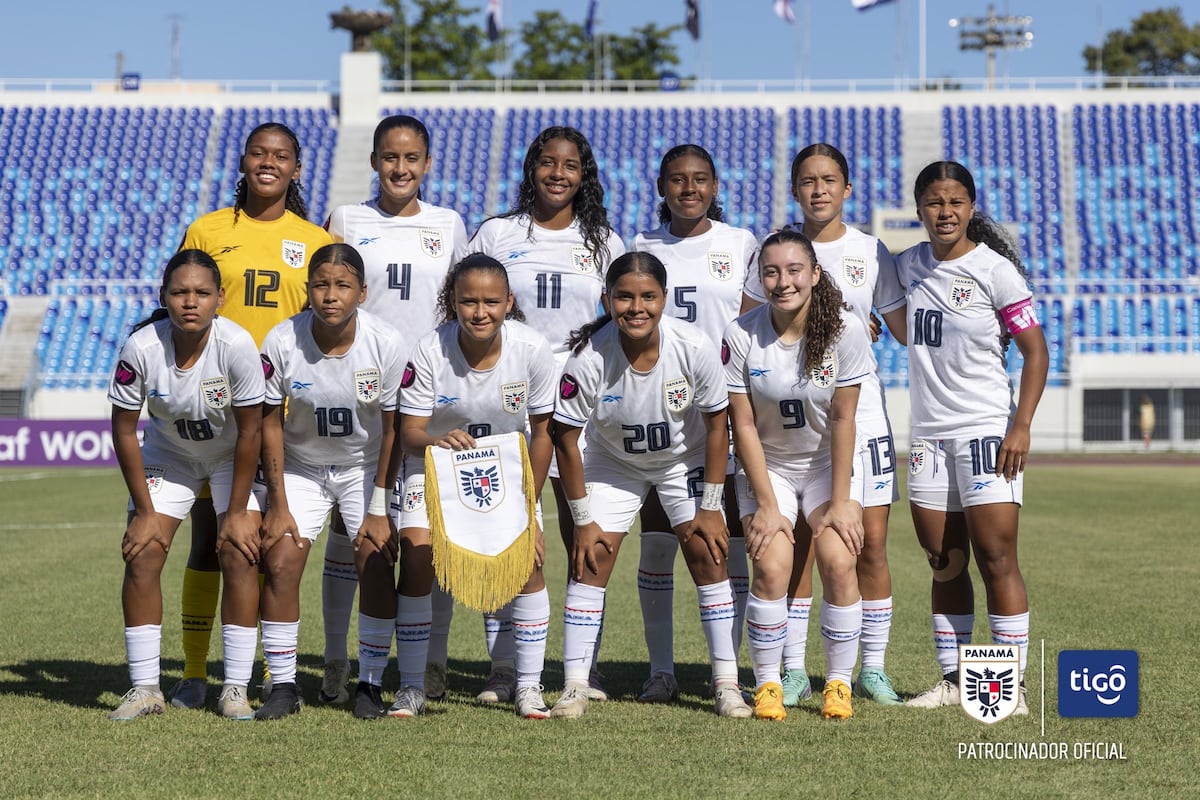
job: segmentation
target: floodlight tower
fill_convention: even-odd
[[[1029,16],[997,15],[993,6],[989,4],[986,17],[957,17],[949,20],[949,26],[959,30],[959,46],[962,51],[985,51],[987,58],[987,90],[994,88],[995,72],[995,52],[1002,49],[1007,50],[1023,49],[1032,46],[1034,35],[1030,27],[1033,18]]]

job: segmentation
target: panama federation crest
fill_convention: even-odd
[[[1014,645],[959,645],[959,672],[960,704],[968,716],[985,723],[995,723],[1010,716],[1017,709],[1019,690],[1019,660],[1018,647]]]
[[[967,278],[954,278],[950,293],[950,300],[955,309],[965,309],[970,306],[974,299],[976,294],[977,284],[973,279]]]
[[[306,244],[303,242],[283,239],[282,244],[282,251],[281,255],[283,262],[293,269],[298,269],[305,266],[306,258]]]
[[[401,500],[403,512],[413,512],[425,507],[425,477],[423,474],[410,477],[405,483]]]
[[[381,384],[381,374],[379,369],[372,368],[355,371],[354,380],[356,395],[359,400],[365,402],[371,402],[379,397]]]
[[[867,262],[865,258],[854,256],[843,256],[842,260],[843,274],[844,278],[849,285],[856,288],[863,286],[867,278]]]
[[[422,252],[431,257],[436,258],[440,257],[445,253],[443,232],[439,229],[421,228],[419,234]]]
[[[155,494],[160,491],[164,482],[166,467],[159,465],[144,465],[144,472],[145,478],[150,494]]]
[[[675,412],[683,411],[689,407],[692,399],[690,386],[686,378],[680,377],[666,381],[664,385],[665,400],[668,408]]]
[[[502,406],[507,413],[518,414],[526,408],[528,397],[528,381],[501,384]]]
[[[837,369],[837,364],[836,355],[832,352],[827,352],[824,356],[820,366],[811,371],[811,379],[813,384],[820,388],[825,389],[833,385],[836,379]]]
[[[231,394],[228,382],[224,375],[211,378],[203,379],[201,383],[201,392],[206,405],[211,409],[220,410],[229,407],[231,399]]]
[[[732,277],[732,268],[733,260],[732,253],[719,251],[708,251],[707,256],[708,266],[711,275],[719,280],[726,281]]]
[[[497,507],[504,501],[505,489],[501,468],[499,448],[492,446],[454,453],[453,457],[458,477],[459,500],[465,505],[478,511],[490,511]]]
[[[924,441],[914,441],[910,443],[909,466],[910,475],[918,475],[924,470],[927,456],[926,447]]]
[[[595,258],[591,251],[585,247],[579,246],[573,246],[571,249],[571,261],[572,265],[577,272],[585,274],[591,273],[596,271],[596,265]]]

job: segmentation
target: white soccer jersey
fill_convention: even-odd
[[[583,428],[588,445],[640,470],[657,470],[703,452],[707,433],[701,414],[720,411],[729,404],[717,346],[695,326],[664,316],[659,323],[659,360],[647,374],[633,371],[622,349],[616,323],[610,323],[595,332],[582,351],[569,357],[561,377],[554,419],[568,425]]]
[[[511,289],[530,326],[546,338],[561,365],[568,354],[566,342],[570,332],[595,319],[609,264],[625,252],[624,243],[614,232],[607,238],[608,260],[603,262],[587,248],[577,220],[564,230],[550,230],[534,224],[526,214],[511,217],[498,217],[487,220],[482,224],[468,246],[469,252],[482,252],[500,261],[508,271]]]
[[[832,242],[813,242],[818,261],[833,280],[865,330],[869,330],[869,316],[873,306],[882,316],[906,303],[905,295],[897,276],[896,267],[890,252],[880,240],[847,225],[844,235]],[[875,356],[870,352],[872,370],[863,383],[856,419],[865,422],[887,420],[882,386],[878,378]]]
[[[964,257],[944,262],[936,261],[927,242],[902,252],[897,261],[899,277],[908,290],[908,353],[913,438],[948,438],[963,439],[1005,431],[1014,406],[1005,355],[1000,342],[1002,330],[998,311],[1033,296],[1031,291],[1013,264],[981,242]]]
[[[663,262],[668,274],[667,303],[665,314],[697,324],[714,343],[719,342],[727,324],[739,315],[744,293],[761,303],[765,301],[756,261],[757,241],[750,231],[713,220],[711,230],[698,236],[681,238],[669,233],[669,222],[654,230],[641,233],[634,240],[632,250],[651,253]]]
[[[829,413],[835,388],[862,384],[873,368],[867,333],[854,315],[843,313],[844,330],[822,362],[821,368],[810,375],[800,375],[804,365],[806,338],[789,345],[781,342],[772,325],[770,307],[763,305],[732,321],[726,330],[722,350],[729,393],[747,394],[755,412],[756,426],[768,468],[783,476],[801,475],[814,469],[828,469],[831,463]]]
[[[113,405],[126,410],[139,410],[145,402],[149,417],[145,438],[145,443],[193,461],[212,461],[232,456],[236,446],[237,430],[232,408],[260,404],[264,398],[263,370],[258,357],[258,349],[251,335],[235,323],[219,317],[213,320],[203,352],[189,369],[177,367],[171,320],[164,319],[135,331],[123,345],[107,397]]]
[[[548,341],[533,329],[519,322],[508,319],[501,328],[501,353],[496,364],[485,371],[469,367],[459,343],[460,323],[453,321],[442,325],[419,341],[405,371],[400,397],[400,411],[407,415],[429,417],[427,432],[434,437],[459,428],[475,438],[527,430],[527,416],[552,412],[558,375]]]
[[[278,405],[288,402],[284,427],[285,458],[313,466],[374,466],[378,459],[382,436],[381,411],[395,411],[404,364],[400,333],[374,315],[358,309],[354,342],[346,353],[330,357],[322,352],[312,336],[313,311],[303,311],[270,330],[263,346],[263,370],[266,374],[268,404]]]
[[[467,254],[467,235],[462,217],[455,210],[418,202],[419,212],[412,217],[393,216],[380,209],[376,199],[361,204],[340,206],[333,211],[328,222],[328,230],[335,242],[345,242],[355,247],[364,260],[368,293],[363,308],[400,330],[408,341],[414,341],[437,326],[436,309],[438,297],[449,269]]]

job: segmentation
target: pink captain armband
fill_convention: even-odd
[[[1032,328],[1040,326],[1032,299],[1027,298],[1001,309],[1000,316],[1009,334],[1016,335]]]

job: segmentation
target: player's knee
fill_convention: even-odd
[[[967,552],[959,548],[952,548],[943,553],[934,553],[926,552],[929,563],[933,573],[934,582],[945,583],[958,579],[965,572],[968,562]]]

